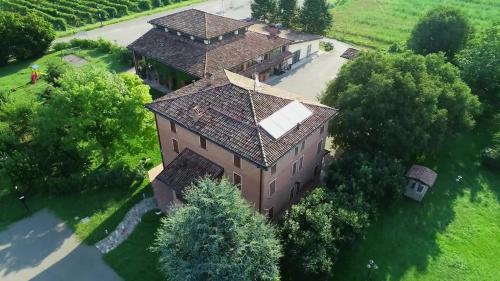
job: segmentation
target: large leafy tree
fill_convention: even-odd
[[[297,19],[298,13],[298,11],[297,0],[279,0],[278,11],[279,9],[279,17],[282,24],[287,27],[292,27],[295,23]]]
[[[472,28],[468,18],[458,10],[446,7],[439,7],[428,12],[415,26],[407,43],[408,47],[416,53],[424,55],[431,53],[444,52],[448,58],[452,58],[456,52],[463,48],[471,33]]]
[[[331,25],[333,20],[332,14],[330,13],[328,8],[328,4],[326,0],[305,0],[299,16],[299,23],[303,31],[310,33],[320,34],[324,34]]]
[[[275,19],[277,12],[277,4],[276,0],[253,0],[251,3],[251,14],[252,18],[259,20],[263,20],[272,21]]]
[[[335,139],[335,143],[344,149],[350,149],[367,152],[380,151],[395,158],[407,160],[430,151],[439,146],[447,135],[465,129],[471,129],[475,123],[474,117],[479,113],[480,104],[476,96],[472,95],[469,88],[461,79],[458,69],[446,61],[443,56],[436,54],[426,56],[416,55],[410,53],[390,54],[379,52],[362,53],[355,61],[344,66],[337,77],[328,87],[322,98],[323,103],[339,108],[340,113],[331,127],[331,133]]]
[[[58,182],[66,178],[79,177],[98,168],[110,168],[119,163],[124,156],[138,154],[144,152],[144,148],[153,146],[155,141],[154,122],[151,115],[145,108],[144,104],[151,101],[148,87],[142,83],[141,79],[133,74],[114,74],[99,68],[86,68],[82,70],[70,70],[63,74],[58,80],[59,87],[55,88],[44,105],[37,112],[33,121],[33,144],[39,151],[37,157],[39,164],[47,178]]]
[[[153,249],[160,253],[160,267],[169,281],[214,280],[220,281],[244,280],[279,280],[278,261],[281,255],[281,249],[273,229],[262,215],[255,212],[241,196],[240,191],[226,180],[219,181],[204,178],[186,191],[185,196],[186,204],[179,206],[175,206],[172,213],[162,221],[162,225],[158,230]]]
[[[328,170],[327,178],[326,182],[328,187],[335,190],[341,185],[347,186],[346,191],[351,197],[361,193],[368,200],[370,205],[382,204],[388,200],[400,196],[402,188],[406,181],[404,177],[405,169],[400,161],[378,152],[366,153],[351,151],[345,153],[336,161],[332,162]]]
[[[471,88],[474,94],[478,94],[483,101],[488,105],[498,108],[500,104],[500,24],[496,24],[482,33],[469,42],[463,50],[457,54],[456,59],[459,66],[462,70],[462,76]]]
[[[325,188],[319,187],[306,196],[287,213],[281,225],[280,230],[284,249],[283,264],[287,280],[299,277],[312,280],[329,280],[332,274],[333,267],[338,258],[340,248],[356,238],[368,224],[368,214],[355,207],[364,206],[353,201],[352,204],[347,202],[343,192],[333,193],[328,192]]]
[[[55,37],[55,33],[51,24],[46,21],[42,18],[34,14],[22,15],[10,12],[0,12],[0,38],[3,38],[0,41],[0,65],[6,64],[10,58],[23,59],[28,59],[42,55],[48,48]]]

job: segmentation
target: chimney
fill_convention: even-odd
[[[195,85],[196,80],[193,79],[192,82],[193,85]]]
[[[300,128],[300,123],[297,123],[296,125],[296,129],[299,130]]]
[[[199,106],[194,106],[191,110],[191,116],[193,121],[196,122],[199,120],[201,113],[198,107]]]
[[[208,85],[212,85],[214,80],[213,74],[208,72],[205,75],[206,80],[207,78],[207,83]]]

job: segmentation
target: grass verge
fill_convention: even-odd
[[[158,268],[158,254],[152,253],[149,249],[154,240],[154,235],[160,224],[161,217],[151,212],[143,216],[141,223],[137,226],[133,233],[121,244],[115,249],[104,256],[104,260],[126,281],[143,280],[156,281],[165,280]]]

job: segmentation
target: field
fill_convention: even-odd
[[[372,48],[388,47],[391,43],[405,41],[408,37],[414,25],[422,15],[423,15],[430,9],[439,6],[449,6],[460,9],[469,17],[476,29],[480,30],[490,25],[494,22],[500,20],[500,1],[496,0],[444,0],[440,1],[430,0],[420,0],[416,1],[406,0],[330,0],[330,3],[335,7],[331,9],[334,19],[334,23],[332,28],[328,32],[328,36],[341,40]]]
[[[177,2],[182,2],[182,0],[41,0],[37,1],[23,0],[0,0],[0,8],[4,10],[16,12],[23,14],[30,12],[34,13],[44,18],[53,25],[56,30],[61,31],[114,19],[125,17],[129,15],[164,7],[174,6]]]
[[[369,274],[366,268],[367,262],[372,258],[380,267],[373,275],[371,280],[466,280],[489,281],[497,280],[500,275],[498,264],[498,253],[500,246],[500,174],[482,168],[479,164],[479,151],[486,145],[492,131],[491,127],[481,126],[477,131],[451,139],[442,151],[435,156],[436,160],[430,160],[427,164],[435,169],[439,175],[437,181],[420,204],[405,198],[387,207],[368,230],[365,240],[357,242],[353,249],[345,249],[345,254],[336,266],[334,280],[366,280]],[[458,175],[464,177],[461,182],[455,181]]]

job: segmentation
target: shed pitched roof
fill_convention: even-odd
[[[417,165],[413,165],[408,171],[406,175],[406,177],[420,181],[430,187],[434,184],[437,177],[437,173],[432,170],[431,169],[424,166]]]
[[[213,81],[209,79],[203,79],[156,100],[146,106],[151,110],[170,120],[171,120],[254,163],[264,167],[269,167],[286,153],[323,124],[336,115],[337,110],[314,102],[301,101],[301,103],[313,113],[298,126],[276,139],[259,126],[259,122],[296,99],[289,93],[264,84],[254,91],[254,81],[245,77],[225,70],[224,73],[215,77]],[[192,118],[195,113],[198,118]]]
[[[222,41],[207,45],[197,42],[156,29],[151,29],[146,33],[127,47],[145,56],[174,67],[199,78],[204,77],[206,73],[214,73],[221,72],[225,69],[230,69],[270,51],[280,47],[289,43],[291,41],[281,38],[268,36],[253,32],[248,32]]]
[[[157,177],[161,181],[171,188],[180,193],[187,187],[194,183],[197,180],[205,176],[209,176],[213,178],[220,178],[225,170],[223,168],[191,150],[186,148],[166,167],[163,170]]]
[[[250,23],[243,21],[233,19],[212,14],[202,11],[194,9],[190,9],[151,20],[149,23],[166,28],[178,31],[204,39],[210,39],[251,25]]]

